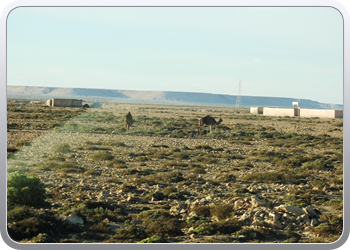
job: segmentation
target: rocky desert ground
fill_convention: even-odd
[[[270,117],[248,113],[250,108],[156,105],[149,104],[103,103],[101,109],[48,107],[39,103],[20,103],[9,100],[8,107],[7,135],[8,153],[7,174],[17,173],[38,178],[45,191],[44,203],[36,205],[8,203],[8,233],[16,242],[51,243],[101,242],[106,243],[271,243],[324,243],[336,241],[341,236],[343,225],[343,119],[292,117]],[[198,120],[206,114],[224,122],[212,127],[212,133],[207,125],[197,133]],[[129,131],[124,129],[124,117],[129,111],[133,117],[133,124]]]

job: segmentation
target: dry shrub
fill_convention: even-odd
[[[242,179],[244,181],[255,181],[268,183],[269,182],[280,182],[284,183],[291,182],[295,182],[297,176],[292,173],[283,172],[277,171],[270,171],[268,172],[257,172],[250,174],[245,175]]]
[[[26,140],[22,141],[20,141],[15,143],[16,146],[20,147],[25,146],[29,146],[30,144],[30,142]]]
[[[243,222],[235,219],[230,219],[232,220],[204,223],[195,228],[192,232],[193,233],[201,235],[222,234],[231,234],[241,229],[243,225]]]
[[[163,193],[159,191],[153,191],[155,192],[151,192],[147,194],[144,198],[147,199],[151,200],[153,198],[157,200],[163,200],[165,197]]]
[[[96,170],[90,169],[91,170],[87,170],[84,174],[86,176],[90,176],[88,175],[92,176],[96,176],[100,175],[100,172]]]
[[[327,222],[321,224],[312,229],[312,231],[322,237],[339,236],[342,234],[343,228],[343,219],[341,216],[337,216],[330,214],[323,214],[325,215],[321,215],[320,220],[326,220]]]
[[[225,219],[231,217],[233,212],[233,206],[229,204],[218,204],[210,207],[210,212],[211,216],[215,216],[219,219]]]
[[[150,234],[157,234],[165,236],[174,236],[183,235],[183,233],[181,230],[183,222],[175,218],[168,219],[164,217],[161,217],[161,218],[153,222],[145,224],[147,225],[147,227],[146,232]]]
[[[128,225],[130,226],[123,227],[118,229],[115,236],[112,237],[116,239],[121,238],[143,239],[147,237],[148,236],[146,232],[140,227],[138,227],[134,225]]]
[[[177,192],[178,191],[176,187],[170,186],[167,187],[162,190],[162,193],[166,196],[167,196],[171,193]]]
[[[31,214],[30,209],[28,206],[24,205],[16,205],[12,207],[14,208],[8,210],[7,213],[7,222],[13,222],[22,220],[26,218],[30,217]]]
[[[16,227],[8,228],[8,232],[10,237],[15,240],[21,240],[25,238],[31,238],[38,235],[38,234],[42,232],[42,233],[46,232],[51,229],[52,229],[52,227],[49,222],[47,222],[42,219],[34,217],[30,217],[16,222]]]
[[[119,165],[125,165],[125,162],[122,160],[115,158],[111,160],[106,162],[106,166],[115,166],[115,167]],[[121,168],[123,167],[118,167]]]
[[[205,169],[198,167],[193,168],[190,172],[192,173],[199,174],[206,174],[206,170],[203,170]]]
[[[56,152],[62,153],[66,153],[71,151],[70,146],[69,144],[65,143],[60,143],[62,144],[57,144],[53,146],[53,150]]]
[[[65,157],[64,157],[60,155],[57,155],[49,157],[45,160],[50,161],[57,161],[62,162],[66,160]]]
[[[97,223],[96,223],[91,226],[90,226],[88,230],[91,231],[101,233],[106,233],[110,231],[110,229],[105,223],[101,222]]]
[[[102,151],[98,151],[100,152],[97,152],[91,155],[90,158],[94,160],[103,161],[111,160],[115,157],[108,152]]]
[[[56,166],[55,169],[59,172],[65,172],[70,173],[74,172],[75,173],[79,173],[84,171],[84,168],[80,166],[76,163],[71,161],[66,161]]]
[[[121,183],[123,182],[119,179],[115,177],[111,177],[105,180],[107,181],[105,182],[109,183],[113,183],[116,184]]]
[[[197,145],[193,147],[195,148],[193,149],[211,150],[213,150],[213,148],[208,145]]]
[[[190,208],[191,212],[195,212],[197,216],[199,216],[210,217],[211,213],[210,208],[208,206],[204,205],[195,205]]]
[[[126,145],[125,143],[118,141],[105,141],[107,142],[103,142],[102,145],[108,146],[119,147],[125,147]]]
[[[216,181],[221,182],[226,182],[224,183],[231,182],[235,182],[236,180],[235,176],[232,174],[225,174],[218,176],[216,179]]]
[[[154,235],[151,237],[149,237],[137,243],[169,243],[163,236],[159,235]]]

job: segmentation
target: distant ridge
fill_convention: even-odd
[[[145,91],[123,90],[94,89],[82,88],[70,88],[48,87],[22,86],[7,86],[7,97],[10,98],[47,99],[56,98],[73,98],[87,100],[109,101],[113,102],[144,103],[169,104],[180,105],[197,105],[220,106],[235,106],[237,96],[233,95],[215,94],[206,93],[184,92],[158,91]],[[242,96],[242,107],[260,106],[265,107],[292,107],[292,102],[299,101],[301,108],[330,109],[343,109],[343,105],[335,105],[322,103],[306,99],[300,99],[277,97],[275,97]]]

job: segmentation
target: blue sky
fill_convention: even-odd
[[[96,7],[21,7],[12,11],[8,16],[7,29],[7,47],[8,85],[118,89],[198,92],[237,95],[240,78],[242,95],[257,96],[287,97],[315,100],[326,103],[343,104],[343,20],[341,14],[335,9],[328,7],[192,7]]]

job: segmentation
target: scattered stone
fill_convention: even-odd
[[[235,207],[239,207],[243,205],[244,203],[244,201],[240,199],[240,200],[235,201],[234,204]]]
[[[282,229],[283,227],[282,228],[282,223],[280,221],[276,220],[277,221],[270,220],[266,220],[265,222],[271,225],[273,226],[271,227],[278,229]]]
[[[140,198],[139,198],[128,196],[129,197],[125,200],[128,202],[131,203],[136,203],[140,201]]]
[[[313,210],[312,206],[308,205],[310,206],[308,206],[304,208],[303,207],[304,212],[308,214],[310,217],[310,218],[314,218],[318,216],[317,215],[315,211]]]
[[[310,226],[314,227],[319,225],[319,221],[317,219],[313,218],[312,220],[311,218]]]
[[[177,215],[181,212],[180,211],[178,207],[171,207],[169,212],[170,212],[171,215]]]
[[[266,200],[262,199],[260,199],[260,198],[256,196],[252,196],[251,198],[251,202],[253,206],[258,207],[267,205],[266,204]]]
[[[305,220],[309,219],[308,215],[306,214],[304,214],[300,216],[301,221],[302,220]]]
[[[257,238],[257,233],[255,232],[251,233],[250,232],[250,237],[253,238]]]
[[[277,213],[271,212],[269,213],[269,217],[271,217],[273,221],[277,221],[279,219],[279,215]]]
[[[197,216],[197,214],[193,211],[189,213],[188,217],[195,216]]]
[[[98,196],[99,197],[106,197],[110,195],[110,192],[105,190],[103,192],[102,190]]]
[[[77,224],[81,225],[85,223],[84,222],[82,218],[76,215],[69,215],[69,216],[65,218],[65,221],[69,222],[71,224]]]
[[[193,232],[194,231],[194,227],[190,227],[187,232],[187,234],[189,234]]]
[[[277,211],[286,212],[292,214],[296,216],[298,216],[306,214],[303,209],[300,208],[293,205],[280,205],[280,206],[273,208]]]
[[[194,234],[191,234],[190,237],[192,239],[196,239],[200,237]]]
[[[63,200],[48,199],[54,208],[69,206],[76,201],[80,203],[87,201],[91,202],[112,201],[125,208],[127,212],[146,211],[152,209],[164,209],[184,220],[192,216],[201,216],[191,211],[191,206],[202,205],[214,205],[224,203],[233,205],[234,217],[244,222],[247,227],[256,228],[269,225],[274,229],[295,231],[299,230],[308,231],[327,220],[320,221],[319,211],[309,206],[301,208],[294,206],[281,204],[284,200],[283,196],[291,193],[292,188],[298,188],[301,192],[314,188],[309,184],[292,185],[288,184],[262,183],[232,182],[215,185],[209,181],[204,184],[188,183],[174,186],[180,191],[186,193],[186,201],[173,199],[157,200],[153,198],[152,201],[136,197],[143,197],[148,193],[158,190],[162,190],[168,185],[149,185],[145,183],[141,184],[136,187],[137,192],[117,189],[123,183],[131,183],[135,178],[131,175],[124,175],[118,174],[115,183],[104,184],[104,179],[112,177],[121,170],[90,162],[81,158],[85,153],[74,150],[75,157],[68,157],[87,169],[94,168],[103,175],[99,176],[91,176],[87,177],[83,174],[67,173],[50,173],[54,171],[45,171],[37,175],[46,180],[45,185],[47,192],[62,196]],[[123,135],[117,131],[112,136],[125,142],[128,146],[128,150],[134,154],[141,153],[154,138],[148,136],[145,141],[141,141],[142,136],[133,142],[131,135]],[[106,141],[105,135],[109,137],[112,135],[77,133],[69,135],[69,138],[77,136],[78,140],[70,143],[72,147],[83,145],[83,141]],[[49,132],[45,138],[45,143],[39,151],[44,151],[45,148],[51,148],[55,141],[66,141],[67,133],[49,135]],[[221,191],[244,196],[254,191],[258,194],[247,198],[237,197],[224,200],[217,197],[216,193]],[[135,162],[135,157],[125,156],[118,154],[128,167],[143,171],[143,167],[138,167],[139,162]],[[218,173],[223,168],[216,166],[208,168],[203,165],[207,173],[196,177],[211,180],[214,173]],[[84,219],[74,214],[67,217],[60,217],[66,223],[80,225],[84,224]],[[187,239],[204,239],[203,236],[196,235],[193,228],[182,228],[181,231],[187,234]],[[338,194],[342,192],[341,185],[332,184],[327,188],[318,188],[329,195],[331,190]],[[236,172],[237,179],[245,176],[251,170],[242,168]],[[173,141],[166,139],[167,143],[159,140],[158,145],[166,144],[170,147],[180,147]],[[122,223],[111,222],[106,218],[103,222],[117,229]],[[22,229],[13,223],[8,225],[9,229],[18,230]],[[231,148],[227,153],[240,153],[236,146]],[[29,151],[24,155],[28,158],[38,158],[35,153],[29,155]],[[212,196],[202,193],[202,189],[213,191]],[[227,144],[223,139],[223,145],[219,145],[215,142],[214,149]],[[201,144],[211,144],[213,140],[201,141]],[[248,238],[257,238],[257,233],[251,233]],[[134,218],[133,222],[141,224],[143,222]],[[269,167],[262,170],[274,170],[274,167]],[[187,150],[194,147],[189,142]],[[220,220],[213,216],[210,220],[215,221]],[[242,150],[242,154],[246,154],[248,150]],[[272,202],[273,196],[277,199]],[[49,151],[46,156],[51,156]],[[181,137],[175,140],[183,140]],[[312,232],[301,232],[307,234]],[[248,237],[242,235],[238,237]],[[278,194],[274,193],[279,190]]]

